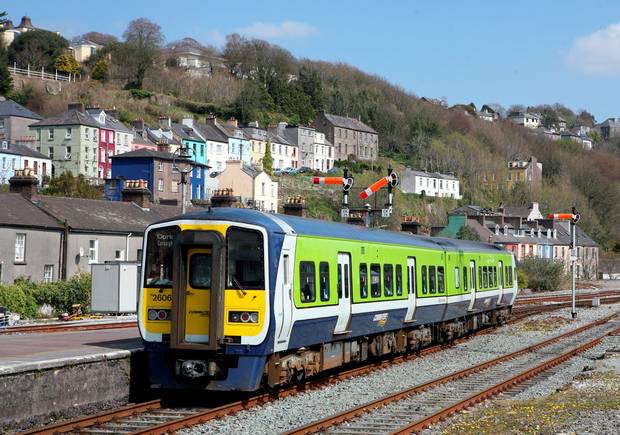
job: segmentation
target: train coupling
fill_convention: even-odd
[[[189,378],[201,378],[206,376],[210,377],[214,377],[219,369],[218,365],[215,361],[197,360],[176,360],[176,374]]]

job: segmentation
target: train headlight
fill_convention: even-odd
[[[166,309],[148,309],[148,314],[147,312],[148,320],[151,321],[162,321],[169,320],[170,318],[171,311]]]
[[[231,323],[258,323],[258,312],[250,311],[230,311],[228,314],[228,321]]]
[[[149,309],[148,312],[148,319],[152,321],[152,320],[156,320],[158,316],[157,310]]]

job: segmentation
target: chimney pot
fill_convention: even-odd
[[[146,208],[150,203],[150,199],[151,193],[148,187],[148,183],[144,180],[125,180],[124,187],[121,192],[123,202],[132,202],[141,207],[142,208]]]
[[[83,103],[77,102],[73,102],[75,103],[69,103],[68,106],[68,110],[76,110],[80,112],[84,112],[85,111],[85,107]]]
[[[38,181],[37,177],[31,175],[29,170],[24,169],[24,170],[14,170],[14,176],[9,179],[9,189],[11,193],[18,193],[27,199],[30,200],[35,197],[37,193],[37,189]]]

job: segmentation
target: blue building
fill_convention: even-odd
[[[206,174],[208,177],[208,169],[211,169],[207,165],[206,141],[198,135],[193,126],[182,124],[172,123],[171,127],[174,137],[189,149],[191,159],[197,163],[194,167],[191,178],[192,182],[191,199],[205,200],[205,186],[204,179]]]
[[[112,178],[106,180],[104,191],[108,200],[120,200],[122,190],[124,186],[123,180],[146,180],[146,186],[151,193],[151,202],[172,205],[181,205],[181,174],[173,168],[174,154],[167,152],[141,149],[111,157],[112,161]],[[206,165],[192,161],[193,168],[186,187],[187,199],[203,199],[203,196],[192,197],[192,192],[205,192],[204,185],[206,170]]]

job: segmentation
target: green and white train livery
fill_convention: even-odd
[[[145,233],[142,285],[139,304],[139,325],[148,357],[149,378],[154,387],[252,391],[264,386],[272,387],[298,381],[325,370],[383,355],[411,351],[434,342],[448,341],[484,326],[503,322],[509,314],[517,292],[514,257],[510,252],[491,244],[420,236],[243,209],[215,208],[189,214],[151,225]]]

